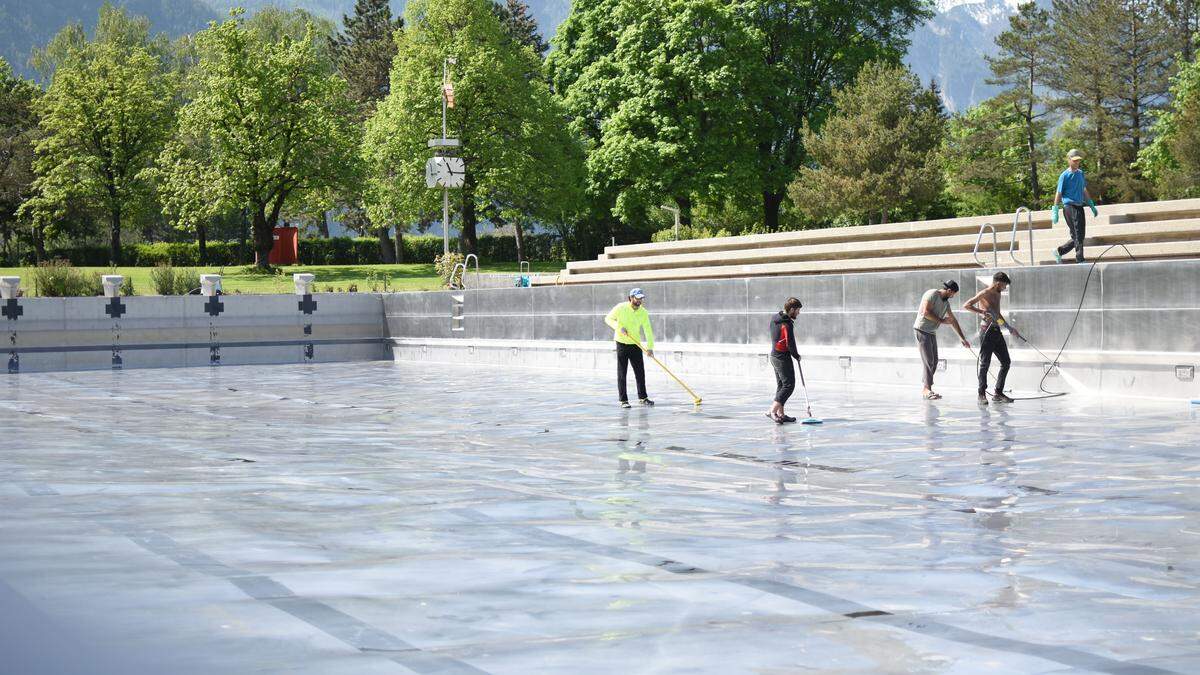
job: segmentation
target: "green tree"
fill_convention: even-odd
[[[196,40],[200,58],[194,72],[194,97],[179,113],[179,132],[161,155],[163,201],[181,223],[192,224],[230,209],[242,209],[250,218],[258,266],[267,269],[274,229],[282,212],[330,205],[335,194],[360,175],[356,152],[361,135],[355,120],[355,105],[346,94],[346,82],[335,73],[331,60],[321,55],[319,44],[325,44],[311,23],[300,40],[287,30],[272,36],[263,29],[250,26],[234,11],[232,18],[198,33]]]
[[[617,99],[610,115],[601,124],[600,140],[587,160],[591,181],[616,194],[615,210],[626,219],[645,217],[665,201],[675,202],[684,224],[692,224],[692,206],[697,196],[718,193],[731,185],[752,179],[753,157],[750,110],[744,103],[743,84],[752,78],[757,42],[733,10],[735,6],[722,0],[632,0],[621,5],[619,19],[625,26],[613,55],[614,77],[609,85]]]
[[[37,138],[37,119],[34,109],[41,91],[36,85],[15,75],[11,67],[4,59],[0,57],[0,244],[4,259],[11,265],[15,263],[13,246],[17,233],[17,211],[19,206],[31,196],[34,178],[33,164],[35,143]]]
[[[390,69],[397,50],[394,35],[403,25],[403,19],[392,17],[388,0],[356,0],[353,15],[343,15],[344,31],[329,41],[339,71],[348,83],[349,95],[358,105],[362,121],[369,118],[379,101],[387,96],[390,86]],[[388,221],[376,224],[369,219],[362,205],[361,191],[356,184],[351,193],[342,196],[344,214],[342,220],[347,226],[364,233],[373,233],[379,240],[382,262],[394,263],[402,256],[404,227],[397,223],[397,241],[394,246],[389,235],[390,225]]]
[[[553,48],[546,57],[545,70],[556,99],[566,110],[569,131],[582,143],[585,156],[590,156],[601,143],[601,124],[613,111],[620,100],[611,84],[619,75],[613,56],[622,27],[618,20],[618,8],[624,0],[576,0],[552,39]],[[561,217],[552,221],[573,258],[593,258],[609,241],[619,238],[624,242],[648,237],[653,228],[653,221],[623,222],[615,216],[616,192],[605,182],[592,180],[593,176],[586,175],[584,201],[578,213],[571,220]]]
[[[1059,109],[1082,120],[1091,136],[1090,143],[1097,154],[1096,175],[1089,177],[1091,194],[1110,201],[1136,201],[1150,196],[1150,190],[1135,161],[1141,149],[1148,141],[1154,113],[1166,103],[1174,51],[1178,46],[1160,2],[1148,0],[1055,0],[1052,10],[1056,48],[1050,85],[1059,95],[1055,103]]]
[[[541,34],[535,18],[532,14],[527,3],[522,0],[494,0],[493,9],[505,30],[516,42],[531,49],[540,56],[550,49]]]
[[[922,87],[917,77],[903,67],[877,62],[866,65],[852,84],[834,94],[834,111],[818,132],[806,129],[803,140],[807,153],[818,163],[816,168],[802,168],[790,191],[798,205],[816,217],[865,216],[869,222],[887,223],[895,213],[917,217],[933,205],[945,187],[939,153],[947,126],[940,102],[932,90]]]
[[[389,75],[396,52],[395,32],[403,27],[403,18],[393,18],[388,0],[356,0],[353,15],[343,15],[343,30],[328,41],[338,71],[347,82],[349,96],[361,107],[363,119],[367,118],[377,105],[389,92]]]
[[[1168,103],[1171,76],[1176,69],[1174,58],[1177,45],[1160,0],[1124,0],[1121,5],[1121,21],[1117,28],[1118,42],[1119,83],[1116,112],[1122,127],[1122,142],[1117,186],[1118,194],[1129,200],[1152,199],[1152,188],[1135,163],[1143,147],[1149,142],[1154,115]]]
[[[106,44],[134,44],[142,46],[165,63],[170,59],[171,44],[165,34],[151,34],[151,20],[144,16],[130,13],[126,8],[113,5],[106,1],[101,6],[92,42]],[[30,56],[30,64],[44,82],[49,84],[58,65],[85,47],[89,40],[82,23],[74,21],[63,27],[45,47],[35,48]]]
[[[806,0],[747,0],[739,7],[760,37],[759,68],[750,83],[753,88],[748,97],[756,123],[757,187],[761,194],[764,223],[768,230],[778,230],[781,209],[797,172],[811,163],[802,141],[805,129],[818,130],[834,104],[834,92],[852,82],[865,63],[876,60],[899,61],[908,45],[907,37],[918,23],[931,15],[925,2],[918,0],[848,0],[837,2],[810,2]]]
[[[98,31],[98,39],[68,47],[56,65],[50,87],[37,106],[44,137],[37,145],[35,196],[21,208],[41,224],[52,223],[65,214],[71,201],[78,201],[104,214],[109,230],[110,261],[119,264],[122,227],[130,220],[156,208],[150,170],[173,126],[177,80],[166,71],[163,60],[151,52],[145,31],[127,19],[123,10],[106,5],[101,11],[101,25],[135,26],[134,30]]]
[[[960,215],[979,215],[1012,212],[1021,206],[1031,206],[1029,187],[1030,175],[1037,176],[1044,183],[1045,172],[1041,170],[1041,153],[1046,141],[1046,124],[1039,123],[1033,127],[1033,145],[1039,152],[1034,159],[1040,163],[1031,169],[1028,163],[1029,126],[1023,110],[1013,105],[1010,97],[1003,95],[985,101],[949,121],[944,154],[947,193]],[[1039,193],[1045,186],[1039,185]]]
[[[1163,0],[1162,7],[1173,35],[1176,48],[1179,52],[1181,62],[1185,64],[1192,62],[1196,56],[1196,39],[1200,31],[1200,3],[1196,0]]]
[[[1200,196],[1200,57],[1184,66],[1174,79],[1171,90],[1172,102],[1157,118],[1153,130],[1155,139],[1140,152],[1139,164],[1148,179],[1153,182],[1159,195],[1168,198],[1187,198]]]
[[[1047,83],[1047,51],[1051,33],[1049,13],[1031,1],[1020,6],[1017,13],[1009,18],[1009,29],[996,38],[999,55],[987,58],[993,76],[987,83],[1006,87],[998,103],[1011,106],[1020,119],[1023,133],[1018,141],[1023,146],[1026,171],[1023,203],[1031,207],[1042,202],[1042,187],[1038,172],[1040,157],[1039,137],[1044,139],[1046,126],[1043,119],[1047,113],[1040,92]],[[1007,148],[993,148],[1005,154],[1010,154]]]
[[[413,1],[408,6],[404,28],[397,36],[398,52],[391,75],[391,91],[368,122],[363,152],[370,173],[365,185],[368,212],[373,222],[388,220],[415,222],[440,209],[440,191],[426,188],[423,169],[430,154],[426,141],[441,136],[441,91],[443,58],[454,56],[458,60],[452,71],[456,106],[449,110],[448,134],[461,140],[460,156],[466,161],[465,183],[456,196],[461,222],[461,249],[468,253],[477,251],[476,227],[481,210],[508,201],[507,195],[539,195],[539,183],[571,170],[562,144],[555,141],[565,115],[540,79],[527,77],[538,69],[538,58],[532,51],[515,43],[504,31],[488,0]]]
[[[1050,68],[1050,88],[1057,94],[1051,103],[1059,113],[1080,120],[1089,145],[1095,155],[1095,170],[1089,174],[1089,192],[1098,200],[1103,200],[1110,190],[1114,171],[1109,160],[1119,134],[1113,110],[1116,93],[1116,80],[1112,75],[1118,70],[1115,42],[1110,26],[1118,20],[1115,13],[1117,0],[1054,0],[1051,11],[1054,36]],[[1062,156],[1056,158],[1061,164]]]

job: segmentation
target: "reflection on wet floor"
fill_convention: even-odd
[[[1066,398],[978,408],[969,393],[925,403],[907,391],[825,385],[812,391],[823,426],[775,426],[762,417],[773,383],[748,393],[745,382],[693,381],[706,402],[698,410],[664,378],[650,381],[659,406],[621,410],[607,378],[544,372],[367,364],[19,375],[0,382],[0,650],[25,673],[71,670],[45,653],[72,654],[98,672],[623,672],[1200,672],[1200,421],[1193,407]]]

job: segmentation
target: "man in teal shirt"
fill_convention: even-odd
[[[646,353],[653,357],[654,336],[647,311],[643,305],[645,295],[641,288],[634,288],[629,292],[628,301],[616,304],[605,318],[605,323],[614,330],[614,339],[616,343],[618,363],[618,391],[620,403],[623,408],[631,408],[628,400],[626,382],[627,368],[632,365],[635,376],[639,400],[642,405],[653,406],[654,402],[649,398],[646,389],[644,364],[640,342],[644,341]]]
[[[1080,167],[1084,156],[1079,150],[1071,149],[1067,156],[1069,167],[1059,176],[1055,198],[1052,208],[1052,223],[1057,225],[1061,204],[1072,239],[1055,249],[1055,258],[1058,263],[1062,263],[1062,256],[1074,249],[1076,262],[1084,262],[1085,217],[1084,210],[1085,205],[1090,207],[1094,217],[1098,215],[1098,211],[1087,190],[1085,174]]]

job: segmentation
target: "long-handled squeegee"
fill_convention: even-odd
[[[701,398],[666,366],[654,356],[650,354],[650,358],[656,363],[690,395],[692,396],[694,405],[701,405]],[[631,334],[626,333],[643,352],[648,352],[637,338]]]

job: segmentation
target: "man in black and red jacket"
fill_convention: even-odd
[[[795,389],[795,372],[792,359],[800,359],[796,343],[794,322],[802,306],[801,300],[790,296],[784,303],[783,310],[774,315],[771,322],[772,346],[770,361],[775,372],[777,388],[774,400],[767,416],[777,423],[795,422],[796,418],[788,416],[784,413],[784,405]]]

